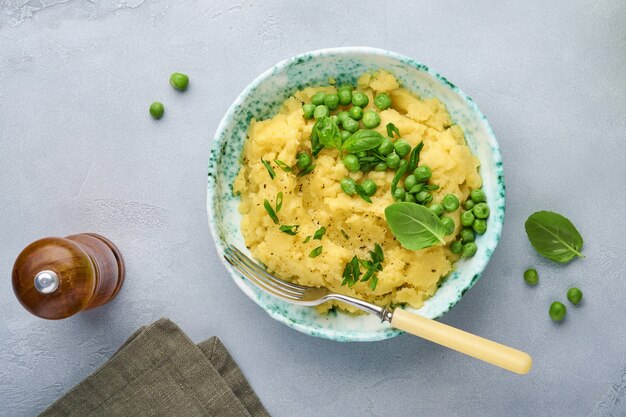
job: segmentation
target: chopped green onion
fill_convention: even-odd
[[[271,179],[273,180],[274,179],[276,175],[275,172],[269,163],[269,162],[262,159],[261,160],[261,161],[267,170]]]
[[[299,231],[299,225],[281,225],[279,228],[280,231],[289,235],[296,235]]]
[[[279,220],[276,214],[276,213],[267,199],[264,199],[264,205],[265,209],[275,224],[279,224]]]
[[[313,236],[313,239],[317,240],[321,240],[324,235],[326,231],[326,228],[322,226],[317,230],[315,232]]]
[[[309,257],[314,258],[318,256],[322,253],[323,247],[321,246],[319,246],[315,248],[309,253]]]
[[[284,162],[280,160],[276,159],[274,161],[279,168],[285,172],[291,172],[294,170]]]

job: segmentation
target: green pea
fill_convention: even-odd
[[[484,191],[481,189],[475,189],[470,192],[470,196],[471,200],[475,203],[479,203],[484,202],[486,201],[486,197]]]
[[[319,92],[315,94],[314,94],[311,100],[311,103],[317,106],[319,105],[323,105],[325,100],[326,94],[323,92]]]
[[[398,139],[394,144],[394,149],[397,154],[401,157],[403,157],[409,154],[411,150],[411,145],[405,141],[401,139]]]
[[[551,305],[549,309],[549,314],[552,320],[557,322],[563,320],[565,317],[567,311],[566,306],[561,303],[561,302],[556,301],[551,304]]]
[[[452,253],[457,254],[461,253],[463,249],[463,244],[459,241],[455,241],[450,244],[449,248]]]
[[[537,271],[533,268],[529,268],[531,269],[527,269],[524,273],[524,278],[525,282],[529,285],[536,285],[538,282],[539,277]]]
[[[352,101],[352,87],[350,86],[341,86],[338,90],[339,105],[340,104],[344,106],[349,105]]]
[[[372,129],[380,125],[381,121],[379,114],[372,110],[369,110],[364,112],[363,117],[363,123],[366,128],[371,129]]]
[[[409,202],[416,203],[416,200],[414,195],[409,193],[405,193],[405,197],[404,200],[405,202]]]
[[[301,152],[297,154],[297,165],[300,169],[304,169],[308,167],[312,163],[312,159],[310,155],[305,152]]]
[[[465,210],[472,210],[475,204],[470,198],[469,200],[465,201],[464,206]]]
[[[347,118],[349,118],[349,114],[348,111],[342,111],[338,113],[337,116],[340,122],[343,123],[343,121]]]
[[[484,202],[480,202],[482,203],[477,203],[473,208],[473,213],[477,219],[484,219],[488,218],[490,211],[488,205]]]
[[[180,91],[184,91],[187,89],[189,82],[189,78],[187,75],[180,73],[176,72],[170,75],[170,83],[172,87]]]
[[[407,190],[411,190],[417,183],[417,181],[414,175],[410,174],[412,175],[408,175],[404,180],[404,188]]]
[[[387,169],[388,168],[386,163],[384,162],[380,162],[375,165],[374,170],[380,172],[386,171]]]
[[[347,194],[351,196],[355,194],[356,192],[356,183],[353,179],[349,178],[344,178],[340,181],[340,185],[343,191]]]
[[[375,106],[379,109],[381,110],[385,110],[391,107],[392,102],[390,96],[386,93],[380,93],[375,97],[374,102]]]
[[[341,134],[342,142],[344,142],[350,137],[352,133],[346,130],[343,130],[339,133]]]
[[[415,169],[414,174],[418,182],[427,182],[432,176],[431,168],[425,165],[421,165],[423,166],[419,166]]]
[[[368,156],[368,155],[367,151],[359,151],[361,152],[357,152],[356,154],[358,158],[364,158]]]
[[[441,220],[444,226],[446,236],[452,235],[454,233],[455,227],[456,227],[453,219],[447,216],[442,216]]]
[[[406,194],[405,190],[403,188],[399,187],[394,191],[393,196],[394,200],[399,201],[404,201]]]
[[[575,305],[578,305],[582,299],[583,295],[582,291],[579,288],[573,287],[567,291],[567,297],[569,301]]]
[[[416,194],[423,190],[424,186],[423,184],[419,183],[415,185],[409,190],[410,193],[415,194]],[[443,209],[443,206],[442,207]]]
[[[380,146],[379,144],[378,150],[381,155],[386,156],[390,154],[390,153],[394,151],[394,147],[393,143],[390,138],[385,138],[381,144]]]
[[[352,103],[354,106],[358,106],[362,108],[366,107],[368,105],[369,101],[369,100],[368,96],[364,93],[359,91],[355,91],[352,95]]]
[[[372,196],[376,193],[377,189],[377,185],[376,184],[373,180],[370,179],[364,180],[361,185],[361,186],[367,196]]]
[[[473,224],[472,227],[475,232],[479,234],[483,234],[486,232],[487,228],[487,224],[486,220],[482,219],[476,219]]]
[[[475,235],[473,230],[469,228],[463,228],[460,233],[460,237],[463,243],[471,242],[475,241]]]
[[[475,217],[472,211],[468,210],[463,212],[460,217],[461,224],[464,226],[471,227],[475,220]]]
[[[415,194],[416,199],[419,203],[423,203],[426,202],[426,201],[430,195],[430,194],[428,191],[424,190]]]
[[[154,102],[150,105],[149,109],[149,112],[151,116],[155,119],[159,119],[163,116],[164,112],[164,105],[160,102]]]
[[[352,133],[356,132],[359,128],[359,123],[355,120],[351,118],[345,118],[342,123],[342,127],[347,131],[351,133]]]
[[[459,199],[453,194],[448,194],[444,197],[443,201],[443,205],[445,210],[449,212],[452,212],[458,209],[460,204]]]
[[[426,205],[430,203],[433,199],[432,194],[429,193],[427,197],[421,203],[422,205]]]
[[[353,120],[358,121],[363,117],[363,112],[362,108],[357,106],[354,106],[349,109],[349,115]]]
[[[396,169],[399,166],[400,158],[395,152],[393,152],[386,156],[386,163],[388,167],[392,169]]]
[[[432,211],[438,216],[440,216],[444,213],[444,209],[443,205],[439,203],[435,203],[430,205],[429,208]]]
[[[315,109],[316,109],[316,105],[315,105],[311,103],[307,103],[302,105],[302,107],[304,115],[304,118],[308,120],[313,118]]]
[[[328,108],[324,105],[318,105],[315,110],[314,113],[314,118],[317,120],[321,118],[322,117],[326,117],[330,116],[330,112]]]
[[[336,110],[339,105],[339,98],[337,94],[327,94],[324,99],[324,105],[325,105],[331,110]]]
[[[355,172],[359,170],[360,169],[360,165],[359,160],[356,155],[349,154],[344,157],[342,162],[346,169],[351,172]]]
[[[462,251],[463,257],[473,257],[476,253],[478,248],[475,242],[468,242],[463,245],[463,249]]]

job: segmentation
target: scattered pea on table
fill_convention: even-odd
[[[524,281],[529,285],[536,285],[538,282],[539,278],[536,269],[532,268],[528,269],[524,272]]]
[[[184,91],[187,89],[189,82],[189,78],[187,75],[180,73],[176,72],[170,75],[170,83],[172,87],[180,91]]]
[[[583,295],[582,291],[579,288],[573,287],[567,291],[567,297],[570,302],[575,305],[578,305],[582,299]]]
[[[159,119],[163,116],[164,112],[164,106],[161,102],[155,101],[150,105],[149,110],[150,115],[155,119]]]
[[[565,305],[560,302],[556,301],[551,304],[551,305],[549,309],[549,314],[552,320],[557,322],[563,320],[565,317],[567,310]]]

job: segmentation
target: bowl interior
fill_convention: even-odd
[[[503,223],[505,194],[502,164],[497,143],[487,120],[470,98],[447,80],[416,61],[387,51],[369,48],[339,48],[311,52],[281,62],[252,82],[238,97],[222,120],[212,144],[209,166],[207,203],[210,225],[219,255],[223,255],[226,242],[237,245],[241,250],[246,250],[239,226],[241,217],[238,211],[239,198],[232,195],[232,185],[239,168],[239,158],[250,120],[270,118],[278,111],[282,102],[297,90],[309,86],[328,84],[328,77],[334,77],[338,83],[347,82],[355,83],[358,76],[367,71],[385,69],[395,75],[403,86],[422,97],[437,97],[445,104],[454,122],[463,128],[468,145],[481,162],[480,172],[484,183],[483,187],[491,208],[487,233],[477,238],[478,251],[474,257],[457,263],[454,271],[442,280],[439,290],[416,313],[429,318],[437,318],[446,313],[478,279],[497,244]],[[341,341],[369,341],[386,339],[401,333],[375,317],[367,315],[355,316],[343,313],[319,314],[313,308],[291,305],[266,294],[247,281],[227,264],[232,277],[239,287],[272,317],[306,334]]]

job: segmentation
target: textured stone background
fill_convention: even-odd
[[[626,251],[624,218],[626,165],[626,3],[622,1],[417,2],[345,1],[302,1],[0,0],[0,277],[0,416],[33,415],[101,365],[137,327],[165,315],[174,320],[197,342],[217,333],[233,354],[270,412],[276,416],[626,416]],[[340,344],[308,337],[273,321],[239,291],[216,256],[208,231],[205,209],[206,166],[212,134],[231,102],[254,77],[280,60],[310,49],[359,44],[385,48],[416,58],[448,77],[473,97],[491,121],[502,148],[507,182],[507,215],[502,241],[483,277],[443,321],[531,352],[536,368],[528,376],[518,377],[410,336],[369,344]],[[126,255],[128,280],[117,299],[106,307],[58,322],[44,321],[29,315],[15,300],[9,281],[13,259],[28,242],[44,236],[82,232],[96,231],[112,238]],[[538,209],[556,210],[570,217],[585,237],[585,258],[561,267],[539,258],[530,248],[522,227],[527,215]],[[566,321],[558,325],[548,320],[547,309],[553,299],[563,299],[568,286],[579,285],[586,295],[581,307],[570,309]],[[184,95],[170,89],[167,78],[175,69],[190,74],[192,84]],[[541,283],[537,288],[527,288],[520,275],[532,264],[540,271]],[[150,119],[146,108],[156,98],[166,103],[166,115],[159,123]]]

